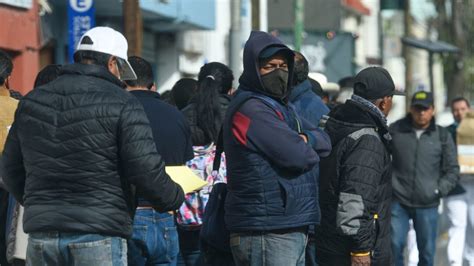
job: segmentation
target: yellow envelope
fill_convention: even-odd
[[[185,166],[166,166],[165,169],[166,173],[170,176],[172,180],[181,186],[185,194],[195,191],[199,190],[205,186],[208,185],[207,181],[202,179],[192,171],[189,167]]]

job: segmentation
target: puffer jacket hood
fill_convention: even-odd
[[[289,57],[288,62],[289,75],[288,80],[288,91],[291,88],[294,65],[294,52],[284,44],[277,38],[267,33],[259,31],[252,31],[245,45],[243,55],[243,60],[244,70],[239,80],[241,86],[240,89],[248,90],[269,96],[263,88],[263,84],[259,72],[259,54],[265,49],[269,47],[281,47],[288,50]]]
[[[334,146],[341,140],[352,133],[363,128],[371,127],[376,129],[385,135],[388,131],[388,126],[368,108],[352,100],[348,100],[345,104],[335,107],[329,114],[329,118],[326,124],[325,129],[330,137],[331,139],[331,144]],[[386,147],[388,147],[388,141],[382,138]]]

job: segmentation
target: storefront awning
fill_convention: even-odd
[[[360,15],[370,15],[370,9],[363,4],[360,0],[342,0],[342,5],[352,11]]]

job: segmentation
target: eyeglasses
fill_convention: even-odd
[[[286,63],[280,64],[276,64],[268,63],[262,67],[261,68],[269,72],[273,71],[277,69],[281,69],[285,71],[288,71],[288,64]]]

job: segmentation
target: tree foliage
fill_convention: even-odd
[[[438,32],[440,40],[456,45],[462,51],[458,54],[443,55],[444,71],[444,75],[448,90],[448,101],[460,95],[474,99],[474,16],[472,16],[474,9],[474,0],[432,0],[437,12],[437,17],[433,18],[432,23],[434,29]]]

